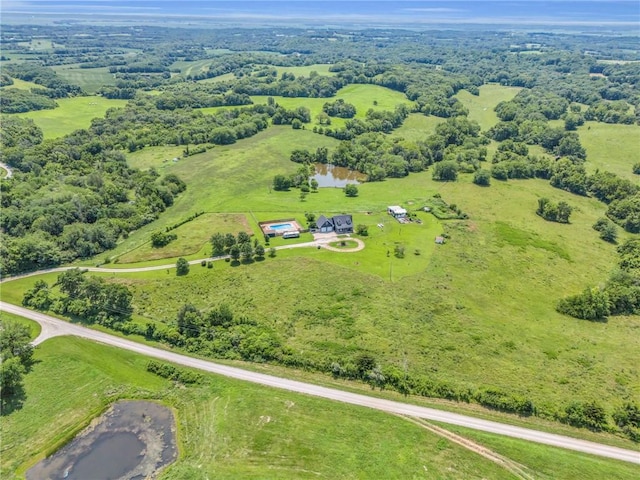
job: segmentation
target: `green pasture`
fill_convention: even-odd
[[[89,127],[92,119],[104,116],[105,112],[110,108],[122,107],[126,104],[126,100],[113,100],[95,96],[80,96],[82,97],[65,98],[56,100],[59,106],[52,110],[43,110],[25,113],[15,114],[25,118],[31,118],[42,130],[45,138],[57,138],[70,133],[76,130]]]
[[[469,110],[469,119],[477,121],[480,125],[483,131],[486,131],[498,122],[498,118],[494,110],[495,107],[499,102],[511,100],[521,89],[520,87],[509,87],[496,84],[486,84],[479,88],[480,93],[478,97],[465,90],[458,92],[456,96]]]
[[[420,113],[412,113],[405,120],[402,126],[393,131],[393,137],[400,137],[410,141],[423,141],[430,135],[434,133],[437,125],[445,121],[443,118],[432,116],[433,115],[426,116]]]
[[[587,156],[586,168],[591,172],[598,170],[612,172],[619,176],[636,182],[640,182],[640,176],[633,174],[632,166],[640,161],[640,125],[620,125],[595,122],[586,122],[583,126],[579,127],[578,131],[582,145],[586,148]]]
[[[293,109],[302,106],[309,108],[313,122],[305,127],[310,128],[317,123],[315,119],[318,114],[322,112],[322,107],[326,102],[341,99],[356,106],[356,118],[365,118],[368,109],[379,110],[393,110],[399,104],[412,105],[412,102],[408,100],[404,94],[387,88],[375,85],[351,84],[340,89],[333,98],[306,98],[273,96],[274,100],[281,106],[288,109]],[[344,126],[345,119],[332,117],[330,128],[335,129]],[[267,103],[268,96],[251,96],[255,104]]]
[[[14,83],[11,85],[0,87],[0,91],[1,93],[2,89],[9,88],[15,88],[20,89],[29,90],[33,88],[43,88],[42,86],[34,83],[15,78],[12,77]]]
[[[210,83],[214,82],[223,81],[233,80],[237,77],[232,73],[227,73],[225,74],[219,75],[215,77],[207,78],[199,81],[199,83]]]
[[[285,73],[290,73],[295,74],[296,78],[301,76],[308,77],[311,72],[315,72],[323,76],[333,76],[337,74],[329,70],[332,65],[330,64],[311,64],[313,65],[297,66],[290,67],[280,66],[276,66],[277,71],[279,76]]]
[[[219,211],[255,211],[261,219],[290,217],[295,212],[327,213],[347,211],[354,213],[354,222],[370,226],[362,252],[344,253],[305,248],[278,251],[275,258],[234,268],[221,261],[213,270],[194,268],[187,277],[168,279],[165,271],[125,276],[131,279],[137,304],[145,316],[171,318],[186,300],[206,309],[222,301],[239,308],[241,313],[267,322],[283,335],[287,344],[317,358],[346,351],[354,345],[375,355],[384,364],[409,364],[409,370],[461,385],[489,385],[521,393],[550,411],[572,399],[598,398],[611,410],[621,396],[637,396],[640,390],[637,368],[638,339],[633,333],[640,325],[638,317],[612,317],[608,323],[590,323],[561,316],[553,310],[557,299],[602,282],[616,260],[615,247],[601,241],[590,227],[606,208],[602,203],[555,189],[542,180],[496,182],[484,190],[472,184],[470,175],[464,175],[457,183],[436,183],[427,172],[403,178],[361,185],[358,198],[346,198],[340,189],[321,189],[300,203],[297,192],[270,192],[257,178],[253,190],[246,180],[236,184],[241,200],[232,195],[233,187],[226,196],[214,178],[204,174],[217,196]],[[470,220],[439,223],[429,214],[420,214],[423,225],[400,225],[385,214],[386,204],[399,204],[416,210],[435,192],[470,215]],[[538,197],[568,201],[575,209],[569,225],[549,223],[534,214]],[[253,148],[269,146],[275,127],[262,133]],[[252,172],[265,171],[254,163],[257,157],[267,161],[246,144],[242,154],[254,160]],[[395,241],[405,243],[405,259],[394,256]],[[321,322],[323,305],[336,305],[337,310]],[[433,237],[444,232],[450,236],[445,245],[434,245]],[[283,133],[314,138],[313,134],[282,128]],[[306,317],[296,305],[299,298],[306,298]],[[203,205],[204,196],[186,201],[188,206]],[[235,174],[229,169],[223,176],[230,188]],[[205,195],[203,189],[190,187],[191,195]],[[188,159],[205,162],[208,153]],[[277,314],[272,313],[272,304],[280,305]],[[232,162],[228,156],[224,164],[230,169]],[[236,169],[244,165],[236,156]],[[201,234],[204,241],[214,231]],[[196,178],[186,178],[191,187]]]
[[[115,79],[114,75],[110,73],[108,67],[86,68],[80,68],[80,64],[69,64],[65,65],[52,66],[53,70],[62,78],[72,84],[80,86],[83,90],[90,94],[94,93],[102,87],[108,85],[115,85]]]
[[[29,467],[54,451],[79,432],[117,399],[150,399],[173,407],[178,425],[179,459],[161,474],[162,479],[248,478],[351,478],[419,478],[428,473],[431,478],[454,479],[511,478],[509,472],[477,455],[398,417],[375,411],[267,388],[208,374],[203,385],[186,387],[178,386],[145,371],[146,357],[72,337],[50,339],[37,349],[35,366],[25,378],[25,396],[22,408],[3,412],[3,439],[0,458],[2,478],[21,478]]]
[[[185,148],[184,146],[177,146],[169,145],[167,146],[161,146],[149,147],[133,152],[127,152],[127,162],[131,167],[146,170],[152,167],[161,172],[167,168],[176,157],[179,161],[184,160],[182,156]]]
[[[35,38],[28,42],[21,42],[17,45],[30,48],[28,50],[41,52],[52,51],[54,48],[54,44],[51,39],[39,38]],[[55,44],[55,48],[59,48],[64,46],[61,44]]]

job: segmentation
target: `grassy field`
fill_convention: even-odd
[[[44,138],[57,138],[63,136],[76,130],[89,127],[92,119],[104,116],[105,112],[110,108],[122,107],[126,104],[126,100],[113,100],[95,96],[80,97],[57,99],[58,107],[52,110],[45,110],[16,114],[25,118],[31,118],[43,130]]]
[[[364,118],[368,109],[379,110],[393,110],[396,105],[401,104],[411,105],[413,103],[403,94],[384,87],[374,85],[352,84],[340,89],[334,97],[328,98],[299,98],[281,97],[277,96],[273,97],[277,103],[285,108],[290,109],[296,108],[302,105],[310,109],[312,121],[312,125],[316,123],[315,118],[322,111],[322,107],[326,102],[338,99],[343,99],[356,107],[356,118]],[[338,118],[332,118],[331,128],[339,128],[344,126],[344,119]],[[258,104],[267,102],[267,96],[252,96],[254,103]]]
[[[85,91],[90,94],[94,93],[103,86],[108,85],[115,85],[115,79],[113,74],[109,73],[109,67],[89,68],[80,68],[79,64],[69,64],[67,65],[52,66],[53,70],[61,77],[70,83],[79,86]]]
[[[13,84],[8,86],[0,87],[0,92],[3,89],[9,88],[13,88],[29,90],[33,88],[42,88],[42,86],[34,83],[15,78],[13,78]]]
[[[527,467],[529,472],[533,474],[534,478],[542,480],[565,479],[570,480],[597,479],[620,480],[637,478],[637,467],[620,462],[605,460],[592,456],[523,441],[515,441],[509,438],[473,430],[461,427],[438,424],[448,430],[457,433],[482,445],[506,457]],[[553,458],[551,462],[547,460]]]
[[[424,141],[427,137],[435,132],[435,127],[440,123],[444,122],[444,119],[430,115],[428,116],[418,113],[410,114],[401,127],[393,131],[393,137],[401,137],[407,140],[414,141]]]
[[[77,433],[112,402],[121,398],[153,399],[173,407],[177,415],[180,458],[160,476],[165,479],[244,478],[427,478],[450,479],[512,478],[506,470],[401,418],[365,409],[270,389],[210,375],[202,386],[178,387],[145,371],[147,358],[79,339],[66,337],[49,340],[37,349],[35,366],[25,378],[26,397],[22,408],[4,414],[2,423],[1,470],[2,478],[13,478],[24,474],[25,470]]]
[[[465,90],[460,91],[456,96],[469,110],[469,119],[477,121],[480,125],[483,131],[487,130],[497,123],[498,118],[494,111],[495,106],[502,101],[509,101],[522,89],[518,87],[507,87],[495,84],[489,84],[479,87],[480,95],[476,96],[471,94]]]
[[[632,169],[634,164],[640,162],[640,125],[619,125],[594,122],[587,122],[582,126],[578,130],[581,141],[587,152],[586,168],[591,172],[597,169],[612,172],[622,177],[640,183],[640,176],[633,174]]]
[[[393,366],[459,388],[495,387],[531,399],[541,411],[556,413],[571,401],[597,399],[610,412],[626,399],[640,398],[640,340],[636,333],[640,325],[640,317],[613,317],[606,323],[592,323],[561,316],[554,309],[558,299],[604,281],[616,262],[615,247],[600,240],[590,226],[605,213],[606,204],[556,189],[543,180],[493,182],[490,188],[474,186],[468,173],[452,184],[432,181],[431,171],[359,186],[359,197],[347,199],[341,189],[325,188],[301,201],[297,190],[277,193],[269,188],[274,174],[295,172],[297,166],[287,159],[294,148],[335,147],[331,138],[284,126],[272,127],[251,138],[174,162],[166,160],[174,153],[164,147],[131,155],[133,165],[157,168],[160,173],[175,173],[188,183],[188,189],[158,221],[133,234],[110,254],[128,261],[150,260],[151,249],[143,250],[152,232],[181,221],[198,210],[208,214],[177,230],[183,254],[204,246],[188,258],[208,255],[207,239],[216,231],[218,214],[242,215],[257,234],[256,220],[293,217],[304,222],[304,213],[352,212],[356,224],[362,223],[370,227],[365,250],[353,254],[305,248],[278,251],[275,258],[236,267],[220,261],[211,269],[192,267],[190,275],[177,278],[169,271],[117,275],[133,289],[137,316],[172,321],[181,305],[189,301],[202,310],[228,303],[236,313],[257,320],[277,332],[284,345],[313,359],[352,358],[361,353],[371,353],[382,366]],[[469,215],[469,220],[438,222],[428,214],[420,214],[422,225],[400,225],[385,214],[386,206],[399,204],[416,211],[436,192]],[[556,202],[564,200],[575,208],[569,225],[546,222],[535,214],[538,199],[544,196]],[[421,135],[437,123],[432,117],[411,116],[407,125],[393,135]],[[20,302],[20,291],[35,282],[35,278],[6,285],[2,295]],[[444,232],[450,237],[445,245],[435,246],[433,237]],[[405,245],[405,258],[396,258],[394,251],[397,242]],[[363,85],[354,88],[365,103]],[[155,264],[172,263],[171,259],[148,261]],[[315,99],[282,99],[294,103]],[[162,254],[173,255],[179,248]]]
[[[31,339],[35,339],[40,333],[41,329],[40,325],[38,323],[13,314],[2,311],[0,311],[0,319],[4,321],[15,322],[28,327],[31,335]]]
[[[121,398],[153,399],[173,407],[178,423],[179,459],[160,476],[164,479],[250,478],[369,478],[490,479],[514,478],[507,470],[404,419],[374,411],[266,388],[207,374],[205,384],[184,388],[145,372],[146,357],[79,339],[66,337],[49,340],[37,349],[35,366],[25,378],[26,397],[22,408],[4,413],[0,461],[2,478],[13,478],[24,474],[27,468],[77,433],[112,402]],[[634,466],[465,430],[464,435],[518,462],[536,478],[572,479],[633,478]]]

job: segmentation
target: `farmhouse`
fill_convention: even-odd
[[[341,234],[353,233],[353,223],[351,215],[338,215],[328,218],[323,215],[320,215],[316,222],[317,230],[321,233],[335,232]]]
[[[387,208],[388,214],[392,215],[393,217],[397,219],[406,217],[407,213],[407,211],[403,208],[399,206],[388,206]]]

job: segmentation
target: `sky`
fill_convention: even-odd
[[[4,20],[14,15],[26,16],[33,15],[49,17],[53,20],[82,16],[88,17],[102,15],[138,18],[148,17],[181,18],[197,17],[227,21],[241,21],[331,23],[363,23],[474,24],[612,26],[637,27],[640,34],[640,0],[488,0],[392,1],[358,0],[337,1],[329,0],[257,0],[251,1],[197,0],[0,0],[0,14]]]

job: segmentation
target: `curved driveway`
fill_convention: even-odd
[[[0,301],[0,310],[37,321],[42,327],[41,334],[34,343],[39,343],[54,336],[73,335],[174,363],[233,378],[272,387],[397,414],[432,420],[530,441],[638,464],[640,464],[640,452],[573,438],[495,422],[458,414],[339,390],[254,372],[219,364],[156,348],[66,322],[44,314]]]

